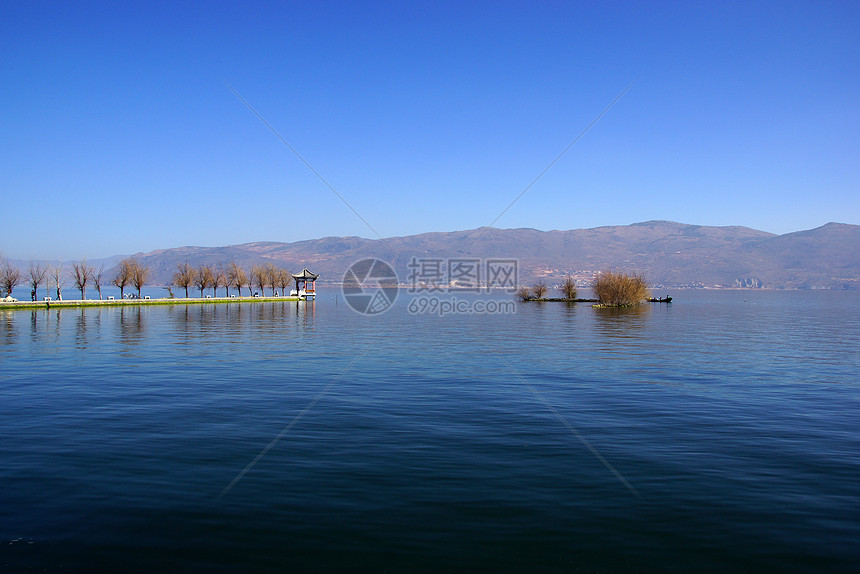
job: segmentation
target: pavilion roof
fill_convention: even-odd
[[[307,280],[312,281],[316,280],[320,275],[312,273],[305,267],[302,272],[297,274],[292,274],[292,278],[299,280]]]

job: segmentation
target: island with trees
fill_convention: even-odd
[[[557,302],[580,303],[593,303],[595,307],[624,307],[648,301],[655,302],[669,302],[672,298],[660,299],[652,299],[647,284],[642,275],[610,272],[601,272],[596,277],[591,287],[596,298],[577,298],[577,288],[574,280],[568,276],[558,288],[564,297],[558,298],[546,298],[545,296],[549,289],[544,281],[540,280],[530,287],[520,287],[516,293],[516,297],[524,302]]]

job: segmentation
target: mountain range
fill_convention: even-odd
[[[720,288],[853,289],[860,287],[860,226],[832,222],[810,230],[779,235],[739,226],[718,227],[692,225],[666,221],[650,221],[628,225],[557,231],[543,231],[527,228],[513,229],[481,228],[463,231],[429,233],[372,240],[358,237],[332,237],[288,243],[258,242],[219,247],[180,247],[135,254],[135,258],[152,269],[151,284],[169,284],[178,264],[186,261],[194,266],[234,262],[246,268],[254,264],[271,262],[295,273],[306,267],[320,275],[320,283],[340,283],[349,266],[360,259],[377,258],[391,264],[401,283],[407,283],[410,261],[417,257],[427,260],[471,259],[484,261],[494,258],[515,259],[518,263],[518,284],[528,284],[541,278],[551,286],[572,275],[582,287],[589,284],[597,272],[606,270],[643,274],[650,285],[671,288],[697,287]]]

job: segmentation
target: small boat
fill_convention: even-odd
[[[668,296],[664,297],[666,298],[651,298],[647,299],[648,302],[657,303],[669,303],[672,301],[672,297]]]

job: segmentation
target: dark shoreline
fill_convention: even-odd
[[[528,299],[521,299],[521,301],[526,302],[556,302],[579,303],[597,303],[600,301],[597,299],[591,299],[577,298],[573,299],[561,298],[530,298]]]

